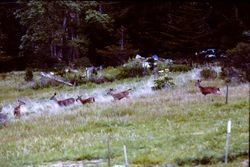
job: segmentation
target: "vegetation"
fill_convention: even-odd
[[[24,77],[25,81],[32,81],[33,79],[33,73],[31,68],[27,68],[25,72],[25,79]]]
[[[170,66],[169,69],[171,72],[186,72],[192,69],[191,68],[191,67],[187,65],[179,64],[174,64]]]
[[[155,54],[159,55],[164,58],[180,59],[185,58],[196,62],[195,52],[207,48],[216,48],[223,52],[234,47],[239,43],[245,41],[249,41],[249,12],[250,7],[248,2],[227,2],[227,5],[220,2],[153,2],[137,3],[133,2],[91,1],[65,1],[27,1],[4,2],[0,4],[1,13],[0,16],[0,71],[23,70],[27,67],[38,68],[49,68],[58,64],[63,64],[67,65],[73,63],[79,66],[79,62],[85,64],[112,66],[122,64],[137,53],[145,57]],[[233,61],[234,66],[240,63]]]
[[[71,107],[66,107],[59,110],[54,107],[54,112],[59,112],[56,114],[42,113],[42,115],[30,114],[18,120],[14,120],[8,123],[8,126],[0,129],[0,166],[12,166],[35,165],[69,160],[74,161],[102,159],[102,166],[107,166],[107,141],[110,137],[111,157],[111,161],[112,165],[119,164],[123,164],[123,144],[127,146],[129,164],[132,166],[140,165],[151,166],[158,165],[162,166],[167,164],[192,166],[196,165],[217,166],[223,166],[223,161],[227,120],[232,119],[232,132],[230,140],[229,155],[229,165],[238,166],[248,157],[249,142],[248,84],[241,84],[230,88],[229,104],[224,104],[224,96],[204,96],[198,92],[194,86],[194,81],[190,81],[183,87],[175,87],[167,91],[163,90],[155,91],[151,94],[134,97],[113,103],[104,104],[98,102],[84,106],[77,104]],[[60,94],[64,92],[73,93],[74,89],[65,86],[42,88],[44,89],[34,90],[27,88],[23,91],[18,90],[19,84],[26,73],[14,72],[7,74],[6,78],[0,82],[1,93],[0,99],[4,106],[15,103],[16,98],[31,99],[30,103],[42,102],[48,100],[51,95],[56,91]],[[141,87],[143,81],[149,79],[146,77],[139,80],[130,79],[128,80],[118,80],[112,83],[106,83],[102,85],[82,85],[78,88],[86,92],[95,89],[115,87],[125,83],[136,84],[141,85],[132,91],[135,91]],[[210,82],[219,86],[223,92],[225,88],[224,82],[215,80]]]
[[[157,90],[165,88],[171,88],[175,85],[174,84],[172,80],[174,78],[169,77],[169,69],[165,69],[160,71],[159,70],[159,74],[158,76],[154,81],[154,86],[152,88],[153,90]]]
[[[200,76],[205,79],[215,79],[217,76],[217,72],[215,70],[208,68],[204,68],[206,69],[202,69],[201,73],[200,71]]]
[[[108,166],[108,157],[112,166],[123,164],[123,145],[127,146],[129,166],[246,166],[250,164],[243,165],[249,158],[249,82],[249,50],[250,4],[245,2],[208,2],[148,1],[141,3],[126,1],[33,1],[16,0],[0,2],[0,102],[1,122],[5,122],[7,113],[8,119],[7,127],[0,126],[0,166],[4,167],[53,165],[70,161],[68,166],[78,163],[87,167],[86,161],[97,161],[96,166]],[[200,74],[202,78],[208,79],[204,85],[213,85],[220,88],[221,95],[203,95],[195,85],[200,68],[190,69],[200,63],[205,63],[215,61],[223,67],[219,78],[211,68],[204,68]],[[56,92],[58,100],[80,96],[86,98],[91,96],[95,97],[95,103],[83,105],[79,102],[67,107],[60,107],[56,102],[48,99]],[[226,124],[229,119],[233,121],[229,149],[229,164],[223,163],[226,132]],[[106,92],[112,88],[116,91],[129,90],[129,97],[115,102]],[[68,86],[53,80],[41,78],[40,71],[47,72],[74,85]],[[25,105],[21,106],[21,119],[14,119],[13,110],[19,100],[25,101]],[[87,66],[101,66],[105,68],[95,73],[89,78],[85,77]],[[153,54],[159,56],[158,65],[154,64]],[[229,96],[225,105],[225,95],[229,87]],[[134,59],[135,54],[142,55]],[[151,61],[147,65],[144,60]]]

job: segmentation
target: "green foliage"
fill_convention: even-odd
[[[118,75],[120,74],[120,68],[118,67],[116,68],[109,66],[108,67],[104,69],[101,71],[101,75],[105,78],[106,78],[107,81],[113,81],[117,79],[118,79]]]
[[[33,79],[33,72],[31,68],[26,68],[25,73],[25,79],[24,77],[25,81],[32,81]]]
[[[39,64],[40,60],[36,61],[37,57],[53,57],[57,59],[57,61],[64,61],[68,63],[73,61],[81,55],[87,56],[86,55],[89,51],[91,38],[102,36],[101,34],[89,35],[90,30],[95,31],[98,27],[99,32],[106,31],[110,31],[110,25],[112,21],[108,14],[103,14],[97,11],[96,8],[97,2],[73,1],[30,1],[26,2],[19,2],[22,4],[20,9],[15,12],[16,18],[20,19],[20,23],[28,30],[23,34],[19,48],[23,51],[24,54],[29,56],[30,60],[35,61],[34,65]],[[79,16],[85,16],[85,19],[81,19]]]
[[[167,69],[159,71],[159,75],[154,81],[154,86],[152,88],[153,90],[157,90],[165,88],[173,87],[175,85],[172,80],[174,78],[169,77],[169,69]]]
[[[104,30],[110,31],[110,32],[114,30],[110,27],[110,23],[114,22],[113,21],[111,17],[107,14],[103,14],[98,11],[94,10],[88,10],[86,11],[86,15],[85,19],[86,23],[91,24],[98,24],[95,26],[99,26],[103,28],[104,28]]]
[[[90,82],[85,78],[83,77],[83,73],[80,72],[76,74],[74,73],[67,73],[64,75],[64,79],[65,79],[69,82],[75,85],[87,84],[85,83]]]
[[[74,95],[78,91],[71,87],[65,86],[41,89],[36,90],[28,89],[24,91],[15,91],[16,84],[23,81],[24,72],[13,72],[6,75],[8,75],[5,81],[0,80],[0,99],[4,107],[9,108],[9,105],[13,105],[17,97],[24,97],[30,101],[29,103],[35,105],[40,102],[39,107],[29,108],[33,111],[38,111],[38,114],[26,115],[24,119],[17,120],[8,122],[7,127],[1,128],[0,136],[1,140],[0,162],[0,166],[41,166],[45,163],[51,162],[46,166],[56,166],[52,163],[61,163],[68,164],[72,161],[78,160],[85,165],[87,159],[93,160],[97,158],[103,160],[107,155],[107,143],[108,134],[110,137],[110,145],[112,153],[111,165],[123,163],[123,155],[121,149],[125,143],[127,147],[129,160],[131,166],[167,166],[173,165],[188,166],[200,166],[204,165],[213,166],[223,166],[223,161],[226,128],[226,124],[229,119],[233,120],[232,138],[230,138],[230,153],[228,166],[241,166],[243,161],[248,158],[249,125],[248,96],[249,88],[247,84],[239,84],[230,90],[230,101],[228,105],[224,105],[224,97],[218,96],[214,96],[212,98],[202,98],[194,94],[189,94],[187,90],[194,89],[193,83],[188,84],[184,87],[177,87],[170,91],[158,91],[149,95],[137,96],[132,96],[128,99],[114,103],[96,103],[85,106],[77,105],[71,107],[55,108],[53,106],[49,107],[47,103],[56,90],[61,95],[67,92],[68,96]],[[91,94],[95,91],[126,84],[128,80],[125,80],[103,85],[94,85],[96,89],[94,91],[92,85],[81,85],[79,91],[87,94]],[[140,78],[128,84],[138,84],[139,87],[135,87],[136,90],[141,88],[140,84],[145,83],[149,78]],[[46,108],[56,114],[46,114],[46,112],[39,112],[41,107]],[[105,166],[108,162],[104,161],[100,166]],[[53,110],[59,109],[57,115]],[[47,105],[41,106],[44,102]],[[59,96],[58,99],[63,98]]]
[[[144,70],[142,66],[138,65],[134,66],[122,66],[118,69],[120,69],[120,72],[118,76],[116,77],[119,79],[121,79],[133,77],[140,77],[144,76]]]
[[[181,64],[174,64],[169,67],[170,72],[186,72],[192,69],[191,68],[191,67],[187,65]]]
[[[202,69],[200,73],[200,76],[205,79],[215,79],[217,76],[217,74],[215,70],[208,68],[204,68],[206,69]]]
[[[172,65],[173,67],[173,64],[167,63],[163,61],[158,61],[157,64],[157,68],[159,71],[162,70],[166,69],[167,67],[169,70]]]
[[[51,80],[46,80],[46,81],[42,83],[40,80],[36,80],[33,86],[32,85],[32,89],[37,90],[42,89],[40,90],[47,88],[54,88],[60,86],[61,86],[58,82]]]

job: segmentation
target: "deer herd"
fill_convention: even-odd
[[[79,101],[80,101],[81,104],[93,103],[95,102],[95,98],[94,97],[90,97],[83,99],[82,96],[77,96],[77,98],[69,98],[61,100],[58,100],[56,97],[57,93],[55,92],[53,96],[49,99],[55,101],[59,106],[63,107],[71,105]],[[207,87],[201,86],[201,80],[197,80],[195,83],[195,86],[199,88],[200,92],[205,96],[209,94],[221,95],[220,93],[220,89],[217,87]],[[106,94],[112,96],[114,101],[116,101],[120,100],[124,98],[129,98],[129,91],[133,89],[128,89],[123,91],[115,92],[113,88],[109,89],[108,90]],[[18,100],[18,105],[14,108],[13,113],[15,118],[20,118],[21,116],[21,106],[26,104],[25,103],[24,101]],[[0,120],[6,118],[2,115],[0,115]]]

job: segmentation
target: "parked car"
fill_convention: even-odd
[[[205,48],[207,49],[203,49],[195,53],[196,56],[201,57],[207,59],[215,59],[222,58],[226,58],[226,56],[224,52],[225,51],[220,50],[222,49],[209,48]]]

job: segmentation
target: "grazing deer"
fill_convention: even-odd
[[[221,94],[217,92],[220,92],[220,89],[216,87],[203,87],[200,85],[201,81],[202,80],[197,80],[197,83],[196,81],[195,86],[199,87],[200,90],[203,95],[212,94]]]
[[[72,104],[76,101],[75,100],[74,98],[70,98],[62,100],[57,100],[55,96],[56,96],[56,91],[54,94],[50,99],[51,100],[53,100],[57,102],[59,106],[67,106]]]
[[[77,102],[79,99],[82,104],[90,103],[94,103],[95,102],[95,98],[94,97],[90,97],[85,99],[82,99],[81,96],[78,96],[76,100]]]
[[[15,107],[13,112],[14,112],[15,119],[16,118],[20,118],[21,116],[21,105],[22,105],[26,104],[22,101],[20,100],[18,100],[18,104],[19,102],[18,106]]]
[[[129,90],[133,90],[132,89],[128,89],[128,90],[117,93],[113,93],[114,90],[112,88],[108,90],[107,94],[112,96],[114,99],[115,100],[120,100],[126,97],[127,99],[129,94]]]

